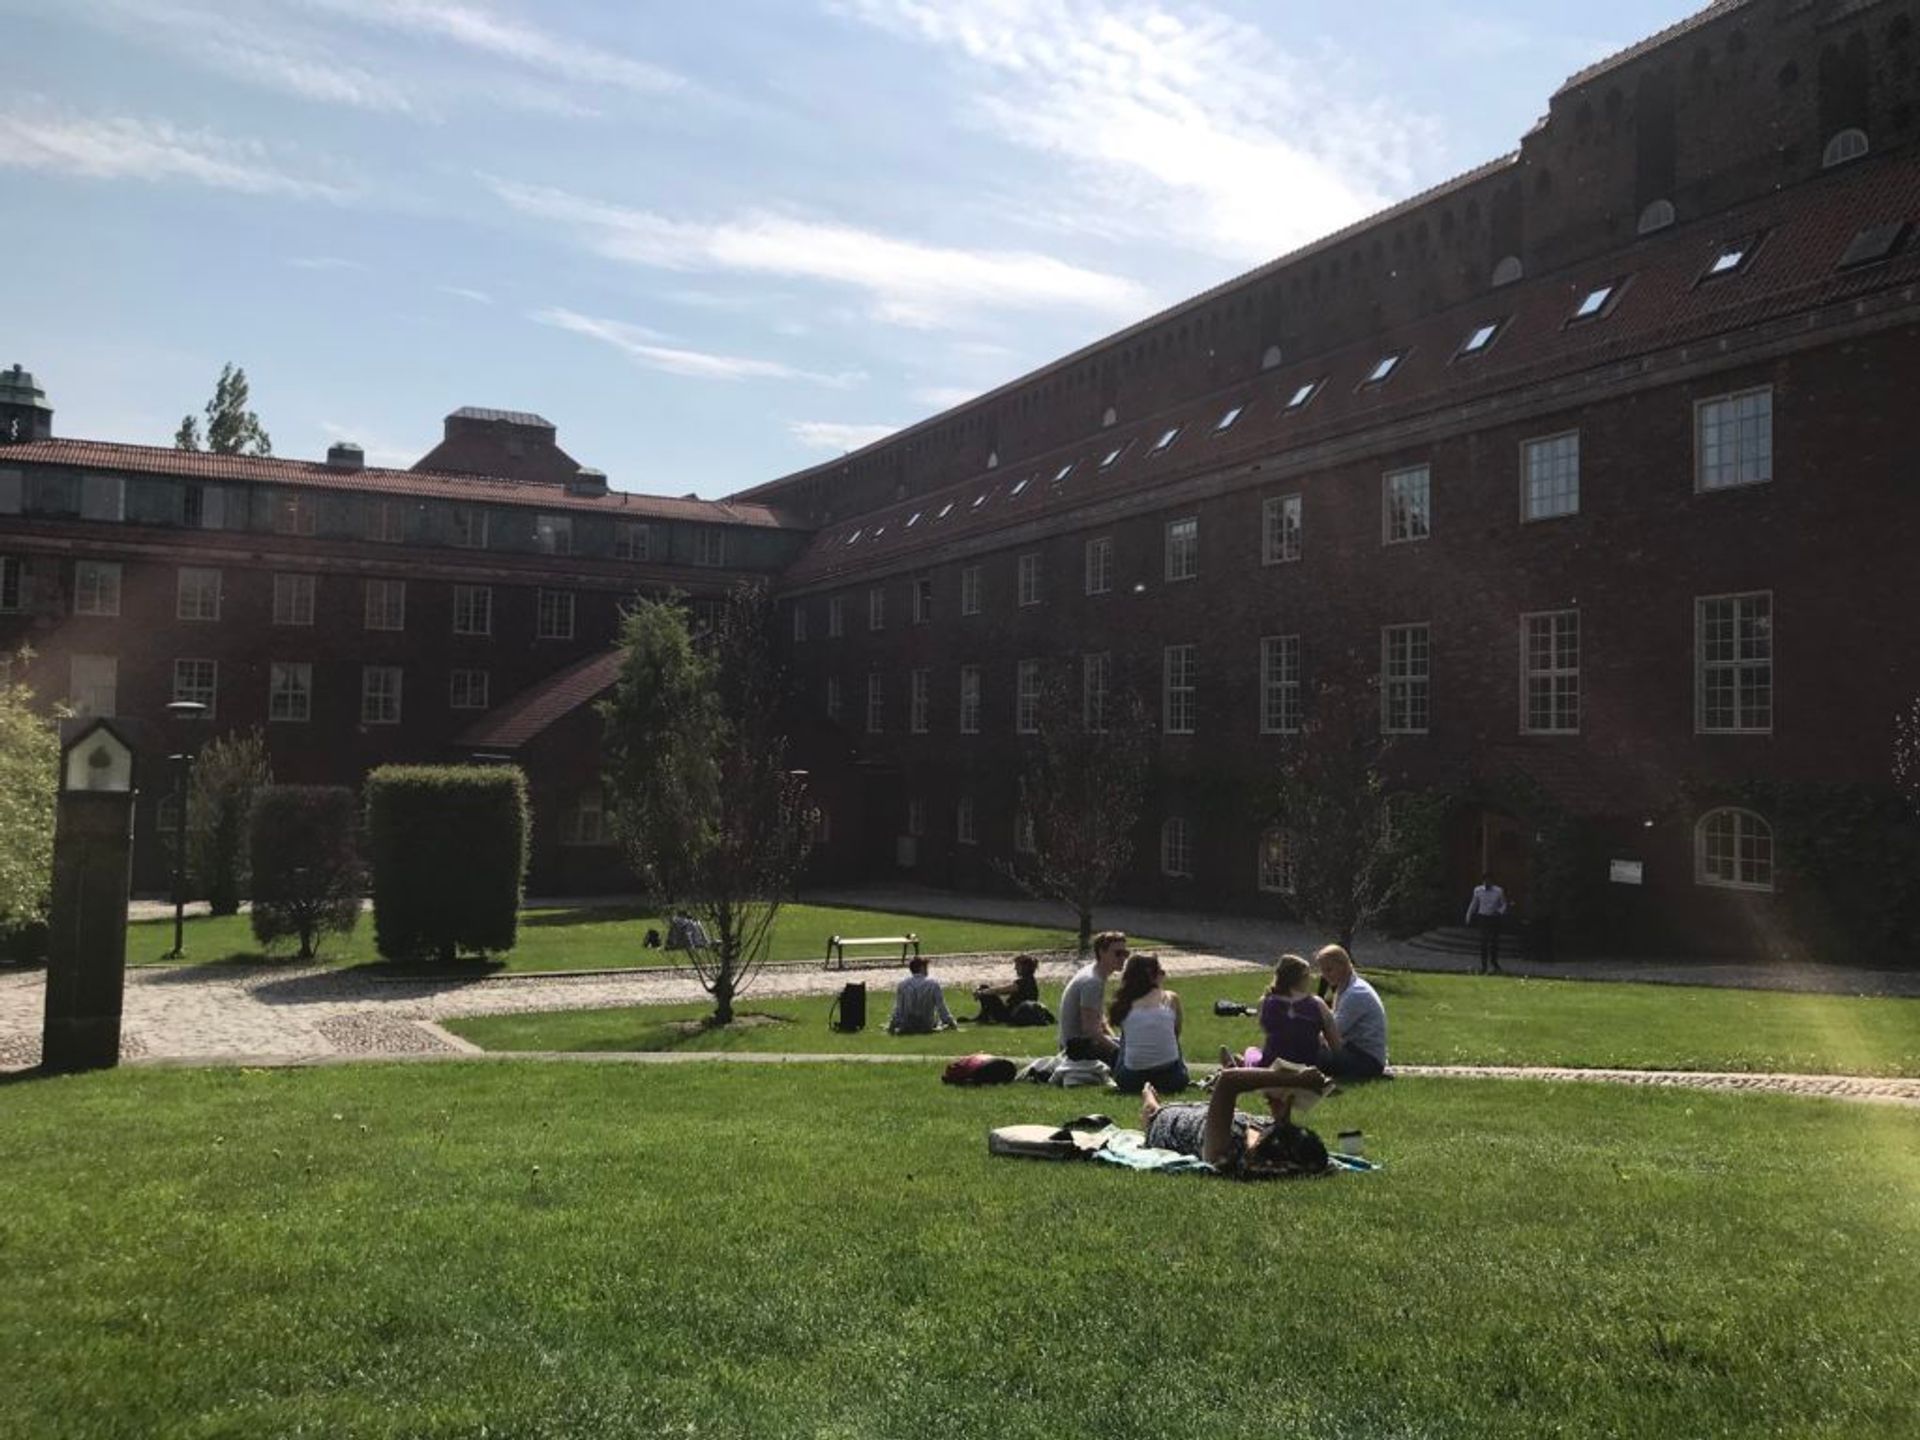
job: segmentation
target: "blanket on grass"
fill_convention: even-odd
[[[1002,1126],[988,1132],[989,1154],[1056,1159],[1090,1159],[1132,1170],[1168,1174],[1219,1174],[1215,1167],[1196,1157],[1147,1145],[1144,1132],[1120,1128],[1101,1116],[1088,1116],[1057,1128],[1038,1125]],[[1328,1156],[1328,1173],[1368,1173],[1382,1168],[1378,1162],[1334,1151]]]

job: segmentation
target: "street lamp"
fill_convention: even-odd
[[[187,777],[193,758],[190,750],[183,742],[180,751],[168,757],[174,768],[175,782],[176,817],[172,881],[174,908],[174,943],[168,958],[178,960],[183,958],[184,875],[187,822]],[[207,714],[207,705],[196,701],[172,701],[165,707],[171,721],[199,720]]]

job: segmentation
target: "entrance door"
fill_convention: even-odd
[[[1522,822],[1508,815],[1482,810],[1480,829],[1480,873],[1490,873],[1506,892],[1510,904],[1524,911],[1529,899],[1530,883],[1530,847],[1526,828]]]

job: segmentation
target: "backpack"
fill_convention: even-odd
[[[829,1024],[832,1029],[845,1033],[864,1030],[866,1022],[866,985],[862,982],[851,982],[844,985],[840,994],[832,1003],[829,1010]]]
[[[959,1058],[948,1065],[942,1075],[943,1084],[971,1086],[1006,1083],[1014,1081],[1019,1069],[1013,1060],[980,1053]]]
[[[1022,1001],[1012,1008],[1005,1023],[1012,1027],[1036,1027],[1051,1026],[1057,1023],[1055,1015],[1038,1001]]]

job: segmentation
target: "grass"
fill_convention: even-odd
[[[981,1134],[991,1123],[1065,1119],[1080,1097],[1026,1087],[954,1092],[927,1068],[454,1065],[276,1071],[128,1071],[8,1087],[0,1111],[6,1202],[0,1206],[0,1437],[393,1437],[642,1435],[1059,1437],[1272,1433],[1303,1437],[1909,1437],[1920,1396],[1910,1320],[1920,1309],[1920,1116],[1889,1107],[1580,1086],[1404,1081],[1350,1091],[1318,1113],[1322,1131],[1360,1125],[1387,1166],[1379,1175],[1255,1186],[987,1157]]]
[[[1389,1009],[1391,1054],[1397,1063],[1535,1065],[1920,1076],[1920,1000],[1811,995],[1671,986],[1508,979],[1420,973],[1376,973],[1373,977]],[[826,1028],[827,998],[744,998],[741,1009],[780,1021],[711,1032],[690,1026],[711,1006],[684,1005],[474,1017],[447,1022],[449,1028],[489,1050],[714,1050],[843,1053],[898,1052],[956,1054],[984,1049],[1021,1056],[1052,1051],[1053,1031],[964,1026],[957,1032],[897,1039],[883,1033],[890,1002],[885,979],[869,989],[869,1029],[846,1036]],[[1250,969],[1242,974],[1177,977],[1184,1010],[1183,1048],[1190,1059],[1211,1061],[1220,1045],[1245,1046],[1259,1037],[1252,1019],[1223,1019],[1211,1014],[1215,998],[1254,1002],[1265,982],[1265,973]],[[959,1016],[975,1010],[965,991],[948,989],[949,1007]]]
[[[917,916],[890,912],[790,904],[777,917],[770,955],[776,962],[822,961],[828,935],[872,936],[916,933],[926,955],[1072,948],[1076,938],[1071,930]],[[523,910],[515,949],[505,955],[478,962],[458,961],[463,968],[498,973],[614,969],[675,964],[676,953],[641,948],[647,928],[666,932],[665,918],[633,907],[583,906]],[[249,918],[242,916],[188,918],[183,929],[187,963],[258,963],[291,959],[291,947],[264,954],[251,934]],[[130,923],[127,948],[130,965],[170,963],[174,921],[169,918]],[[372,916],[367,914],[349,937],[326,936],[320,947],[319,962],[341,966],[382,963],[374,947]]]

